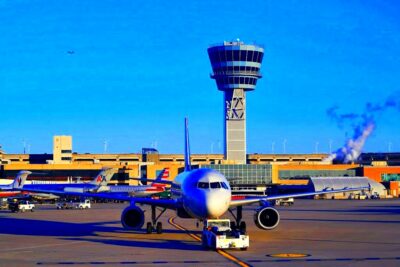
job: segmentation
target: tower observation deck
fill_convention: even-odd
[[[208,53],[211,63],[213,72],[210,77],[216,80],[217,86],[219,90],[224,92],[224,141],[225,139],[224,149],[225,159],[234,161],[242,164],[246,163],[246,99],[245,95],[246,91],[254,90],[258,79],[261,78],[260,69],[264,53],[264,48],[254,45],[247,45],[240,41],[234,42],[225,42],[220,45],[212,46],[208,48]]]

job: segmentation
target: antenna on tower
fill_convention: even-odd
[[[23,139],[23,154],[26,154],[26,141],[27,140]]]

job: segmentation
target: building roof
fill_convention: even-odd
[[[332,189],[340,189],[347,188],[370,187],[376,190],[383,190],[385,189],[383,185],[377,182],[366,177],[311,177],[310,182],[313,186],[315,191],[320,191]]]

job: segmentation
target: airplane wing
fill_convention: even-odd
[[[128,178],[131,180],[144,181],[149,182],[153,182],[159,184],[166,184],[171,185],[175,182],[168,180],[164,180],[150,179],[134,178]]]
[[[325,190],[321,191],[309,192],[290,194],[274,195],[263,197],[250,197],[242,199],[232,200],[229,207],[233,207],[247,205],[259,202],[275,200],[279,199],[292,198],[304,197],[308,196],[312,196],[324,194],[329,194],[346,192],[357,191],[368,189],[370,188],[368,187],[361,187],[357,188],[347,188],[336,190]]]
[[[115,200],[124,201],[128,201],[131,203],[144,204],[167,208],[170,209],[174,209],[178,207],[178,202],[173,199],[157,199],[147,198],[133,197],[125,195],[118,193],[94,193],[86,192],[88,193],[74,192],[67,192],[54,190],[32,189],[24,189],[24,191],[37,193],[41,193],[52,194],[60,196],[72,196],[88,198],[97,198]]]

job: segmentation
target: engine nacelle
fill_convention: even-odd
[[[132,205],[124,209],[121,215],[121,222],[124,228],[127,229],[132,230],[136,230],[141,229],[144,224],[145,219],[143,210],[138,207],[134,205]]]
[[[280,220],[280,216],[277,210],[271,207],[267,207],[263,206],[257,210],[254,216],[254,221],[257,226],[261,229],[265,230],[269,230],[273,229],[278,225]]]

